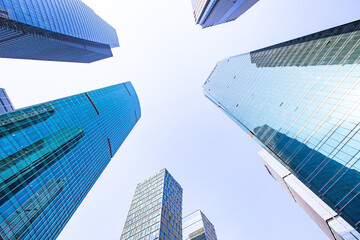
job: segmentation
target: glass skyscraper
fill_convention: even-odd
[[[102,19],[90,8],[80,0],[2,0],[0,3],[0,57],[9,58],[41,60],[88,63],[107,58],[112,56],[111,48],[119,46],[116,30]]]
[[[238,17],[244,13],[260,0],[235,0],[231,1],[227,0],[192,0],[193,12],[196,24],[200,25],[204,28],[236,20]]]
[[[6,89],[0,88],[0,115],[6,113],[11,112],[15,110],[12,103],[5,90]]]
[[[27,239],[55,239],[64,227],[121,145],[141,116],[140,107],[137,95],[130,82],[124,83],[21,109],[0,116],[0,239],[8,240]]]
[[[360,20],[252,52],[231,57],[219,62],[203,86],[205,95],[219,107],[266,150],[259,153],[269,171],[324,231],[332,239],[359,239],[360,221],[360,131]]]
[[[170,174],[166,169],[162,169],[160,172],[139,184],[137,186],[125,224],[121,236],[120,240],[153,240],[157,239],[162,240],[182,240],[182,189],[180,185]]]
[[[203,211],[198,210],[183,218],[183,240],[217,240],[215,229],[213,225],[202,212]]]

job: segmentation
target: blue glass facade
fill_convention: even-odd
[[[0,239],[55,239],[61,231],[112,158],[141,116],[140,107],[136,92],[129,81],[121,84],[21,109],[0,116]]]
[[[0,0],[0,57],[41,60],[79,62],[89,63],[112,56],[111,48],[119,46],[117,35],[115,29],[94,13],[92,9],[79,0]]]
[[[217,238],[214,226],[202,212],[202,211],[199,210],[183,218],[183,239],[186,240],[217,240]]]
[[[266,48],[232,57],[219,62],[203,86],[206,96],[211,100],[269,152],[314,193],[358,232],[360,224],[360,112],[360,20]]]
[[[200,25],[204,28],[236,20],[238,17],[244,13],[260,0],[236,0],[232,1],[226,0],[192,0],[193,12],[196,24]]]
[[[6,113],[11,112],[15,110],[12,103],[5,90],[6,89],[0,88],[0,115]]]
[[[139,184],[137,186],[131,205],[120,239],[125,240],[182,240],[182,188],[166,169],[162,169],[160,172]]]

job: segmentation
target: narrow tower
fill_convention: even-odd
[[[157,239],[164,240],[182,240],[182,189],[180,185],[170,174],[166,169],[162,169],[160,172],[139,184],[137,186],[120,239],[122,240],[131,239],[146,239],[153,240]]]
[[[236,20],[237,18],[248,10],[255,4],[260,0],[198,0],[192,0],[193,12],[194,17],[196,24],[198,24],[205,28]]]

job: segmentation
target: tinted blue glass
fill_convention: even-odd
[[[236,19],[250,8],[260,0],[236,0],[232,1],[224,0],[196,0],[193,2],[194,14],[195,22],[200,25],[204,28],[216,25],[235,20]]]
[[[203,87],[207,97],[216,103],[220,107],[251,136],[255,136],[257,140],[303,182],[351,225],[358,230],[360,222],[360,175],[359,171],[360,143],[360,64],[360,20],[348,24],[246,54],[235,56],[219,62]]]
[[[6,92],[5,89],[0,88],[0,115],[6,113],[14,111],[14,108],[11,101]],[[1,129],[1,125],[0,127]]]
[[[1,0],[0,5],[0,57],[57,61],[84,62],[88,63],[113,56],[110,48],[119,46],[117,35],[115,29],[98,16],[89,7],[79,0]]]
[[[130,82],[125,83],[26,108],[0,116],[0,236],[4,239],[55,239],[91,188],[141,116],[139,102],[135,91]]]

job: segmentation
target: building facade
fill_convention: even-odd
[[[204,28],[224,23],[236,20],[238,17],[244,13],[260,0],[236,0],[232,1],[224,0],[192,0],[193,9],[193,13],[196,24],[200,25]]]
[[[3,114],[14,111],[15,109],[10,99],[5,90],[6,89],[0,88],[0,115]]]
[[[183,218],[183,240],[217,240],[216,234],[214,226],[200,210],[198,210]]]
[[[141,115],[139,102],[135,91],[130,82],[124,83],[25,108],[9,113],[0,115],[0,239],[8,240],[27,239],[55,239],[59,234],[71,217],[139,119]]]
[[[112,55],[111,48],[119,46],[116,30],[102,19],[90,8],[80,0],[2,0],[0,3],[0,57],[8,58],[59,61],[89,63],[113,56]]]
[[[162,240],[182,240],[182,189],[180,185],[170,174],[166,169],[162,169],[160,172],[139,184],[137,186],[120,239],[123,240],[153,240],[157,239]]]
[[[289,184],[282,178],[291,177],[296,186],[301,186],[290,192],[300,205],[326,233],[331,239],[359,239],[360,213],[360,147],[360,31],[360,20],[276,45],[249,53],[231,57],[219,62],[203,86],[205,95],[221,109],[266,150],[268,154],[260,153],[270,173],[288,190]],[[275,167],[274,163],[282,163]]]

